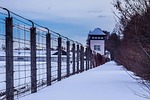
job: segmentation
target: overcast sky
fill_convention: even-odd
[[[0,6],[5,7],[10,10],[20,15],[32,20],[37,23],[47,27],[53,30],[74,40],[76,40],[80,42],[85,44],[86,43],[86,39],[89,32],[89,30],[93,30],[98,27],[102,29],[102,30],[106,30],[111,32],[113,30],[115,23],[114,16],[112,12],[113,7],[111,3],[114,1],[112,0],[0,0]]]

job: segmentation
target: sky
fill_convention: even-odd
[[[39,24],[57,32],[69,38],[84,44],[86,44],[86,40],[89,32],[89,30],[93,30],[96,28],[101,28],[102,30],[106,30],[110,32],[112,32],[116,22],[115,23],[114,15],[113,13],[114,9],[112,5],[113,0],[0,0],[0,6],[4,7],[20,15],[32,20],[33,21]]]

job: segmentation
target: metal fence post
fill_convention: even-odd
[[[14,100],[14,82],[13,67],[13,19],[9,17],[7,18],[6,19],[6,100]]]
[[[31,48],[31,93],[33,93],[37,92],[37,75],[35,74],[37,74],[36,70],[37,72],[36,63],[36,29],[37,28],[33,27],[31,28],[30,29],[30,34]]]
[[[58,40],[58,81],[61,81],[61,54],[62,50],[60,49],[62,49],[61,44],[61,37],[59,37]]]
[[[77,44],[77,73],[79,73],[79,44]]]
[[[46,51],[47,61],[46,59],[47,63],[47,86],[51,85],[51,37],[49,31],[46,35]]]
[[[73,59],[72,57],[73,61],[73,74],[75,74],[75,43],[73,43],[72,46],[72,50],[73,56],[72,54]]]
[[[67,41],[67,77],[71,76],[70,75],[70,41]]]

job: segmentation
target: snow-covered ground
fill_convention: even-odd
[[[147,100],[147,99],[139,97],[140,96],[135,95],[135,92],[144,94],[143,93],[145,92],[136,81],[129,76],[123,69],[122,66],[115,66],[117,65],[113,62],[108,62],[110,63],[106,63],[106,64],[96,68],[70,77],[54,84],[51,86],[44,88],[46,89],[41,90],[36,93],[20,98],[20,100]],[[133,74],[130,72],[129,72],[129,73]]]

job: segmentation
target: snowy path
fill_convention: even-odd
[[[140,89],[140,88],[136,81],[131,78],[120,66],[116,66],[114,62],[110,62],[100,67],[82,73],[68,78],[56,83],[51,86],[39,91],[38,92],[27,96],[19,99],[22,100],[148,100],[143,98],[142,98],[134,94],[131,90],[132,89],[138,92],[142,92]]]

